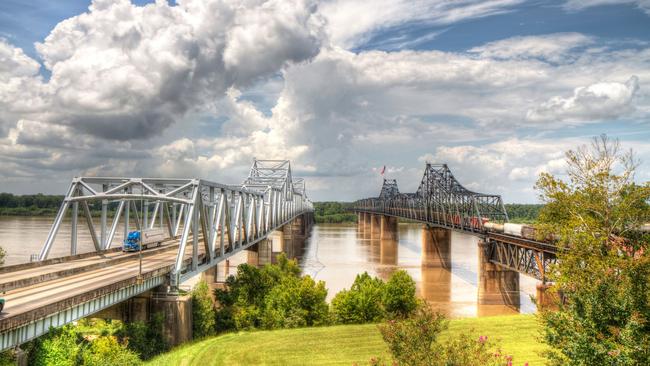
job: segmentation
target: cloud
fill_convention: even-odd
[[[608,5],[614,5],[629,4],[634,5],[646,13],[650,15],[650,1],[646,0],[567,0],[564,5],[565,9],[572,11],[581,10],[590,7]]]
[[[33,83],[43,100],[39,115],[31,118],[68,126],[82,133],[107,139],[126,140],[146,138],[161,134],[163,130],[181,119],[187,112],[201,110],[209,103],[224,96],[229,87],[248,87],[259,80],[273,75],[289,63],[304,61],[314,56],[320,48],[322,22],[317,15],[315,4],[307,0],[244,1],[232,0],[212,1],[184,0],[173,6],[164,1],[144,6],[132,5],[129,0],[102,1],[96,0],[90,6],[88,12],[65,20],[58,24],[42,43],[37,43],[36,48],[51,76],[48,81],[42,81],[38,75],[38,63],[4,43],[0,48],[0,57],[10,60],[0,71],[1,75],[9,74],[15,84]],[[1,94],[8,103],[20,97],[3,85]],[[26,98],[33,101],[36,94]]]
[[[535,108],[528,111],[526,116],[528,120],[536,122],[557,121],[579,122],[584,121],[596,121],[606,119],[615,119],[635,110],[631,103],[639,89],[639,77],[631,76],[625,83],[615,82],[601,82],[574,89],[573,95],[566,98],[555,96]]]
[[[523,1],[517,0],[490,0],[486,1],[476,0],[459,1],[423,0],[374,0],[371,7],[367,1],[357,0],[331,0],[323,3],[320,7],[328,23],[326,30],[332,43],[343,48],[353,48],[360,45],[369,39],[375,32],[407,23],[417,22],[432,25],[448,25],[466,20],[480,18],[512,11],[513,7]]]
[[[507,59],[527,59],[536,58],[558,63],[573,59],[569,53],[573,49],[594,43],[594,38],[578,33],[557,33],[547,35],[514,37],[502,40],[491,42],[481,46],[470,49],[469,52],[476,53],[484,58]]]

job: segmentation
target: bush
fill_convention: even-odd
[[[300,269],[296,261],[287,259],[283,253],[278,258],[278,264],[264,266],[262,269],[245,264],[238,266],[237,275],[228,277],[225,288],[215,290],[218,306],[215,319],[219,331],[234,329],[239,330],[257,328],[265,328],[269,329],[319,325],[328,323],[329,319],[328,307],[326,301],[327,291],[323,282],[316,282],[309,276],[300,277]]]
[[[357,276],[350,290],[344,290],[338,293],[332,301],[331,308],[334,321],[343,324],[377,322],[387,318],[403,318],[411,315],[418,305],[416,294],[415,281],[404,271],[400,270],[394,273],[386,284],[380,278],[372,278],[367,272]]]
[[[433,347],[436,343],[437,338],[442,330],[446,329],[447,323],[442,315],[434,312],[426,306],[421,306],[413,317],[401,321],[391,320],[384,324],[378,326],[383,339],[387,343],[390,353],[398,364],[403,365],[435,365],[437,353],[433,351]]]
[[[92,341],[89,346],[84,348],[82,354],[83,365],[88,366],[102,366],[125,365],[139,365],[141,362],[137,355],[137,354],[120,344],[114,336],[109,336],[105,337],[100,337]]]
[[[4,265],[4,260],[6,256],[6,252],[1,246],[0,249],[0,266]]]
[[[380,279],[371,277],[366,271],[362,275],[357,275],[353,284],[349,290],[343,290],[335,295],[331,305],[333,316],[336,322],[344,324],[378,322],[385,318],[385,313],[382,301],[385,283]]]
[[[323,281],[315,282],[309,275],[301,278],[291,277],[284,278],[279,285],[274,287],[268,294],[265,299],[265,305],[263,322],[263,326],[268,329],[279,328],[292,328],[296,327],[320,325],[328,323],[328,306],[326,302],[327,290]]]
[[[443,343],[438,341],[438,337],[442,331],[446,329],[448,324],[443,315],[433,312],[427,305],[418,307],[411,317],[401,320],[391,320],[384,324],[378,326],[384,340],[387,344],[395,365],[412,366],[467,366],[471,365],[494,366],[508,366],[512,364],[512,357],[504,354],[500,350],[489,343],[487,337],[482,336],[477,339],[465,334],[454,335],[447,341]],[[380,359],[375,358],[370,361],[371,365],[386,364]]]
[[[392,274],[385,286],[382,300],[386,311],[392,317],[408,317],[416,308],[418,304],[416,296],[416,288],[415,281],[409,276],[407,272],[403,270],[399,270]]]
[[[215,333],[215,322],[216,316],[212,299],[210,296],[208,284],[205,280],[201,280],[194,288],[191,293],[192,305],[192,321],[193,337],[197,339],[212,335]]]
[[[151,322],[143,322],[139,321],[135,322],[127,323],[118,334],[123,341],[127,344],[128,349],[140,355],[140,359],[147,360],[159,354],[168,350],[169,346],[164,339],[162,331],[163,323],[163,313],[157,313],[152,316]]]
[[[37,340],[33,351],[30,355],[30,365],[41,366],[73,366],[80,363],[81,349],[81,338],[72,325],[67,325],[60,328],[51,328],[49,333],[45,336]]]

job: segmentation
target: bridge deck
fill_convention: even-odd
[[[0,288],[12,289],[5,295],[6,303],[4,311],[0,315],[0,332],[26,324],[50,314],[62,311],[72,306],[117,290],[135,283],[140,272],[139,252],[124,253],[120,251],[107,254],[103,256],[95,256],[1,274]],[[178,240],[174,240],[158,248],[143,251],[142,266],[142,274],[144,279],[167,274],[173,270],[178,248]],[[186,261],[191,259],[191,249],[185,252]],[[203,257],[203,250],[198,254]],[[37,281],[40,277],[44,281]]]

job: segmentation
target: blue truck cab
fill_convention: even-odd
[[[123,251],[139,251],[140,249],[140,232],[138,231],[133,231],[129,232],[126,240],[124,241],[123,246]]]

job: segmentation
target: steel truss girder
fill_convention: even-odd
[[[225,185],[200,179],[175,179],[79,177],[73,179],[39,256],[39,260],[47,259],[67,211],[71,206],[73,213],[71,229],[71,254],[76,254],[78,222],[77,217],[77,206],[81,203],[96,252],[101,252],[110,248],[120,221],[124,223],[124,239],[128,235],[131,211],[134,215],[136,227],[152,228],[159,222],[160,228],[165,228],[171,238],[181,239],[171,280],[172,285],[177,285],[181,279],[211,267],[228,254],[249,246],[262,239],[288,221],[304,213],[313,211],[313,207],[304,191],[304,180],[292,178],[290,163],[286,161],[266,160],[255,160],[248,178],[242,186]],[[96,232],[88,203],[101,202],[100,236]],[[108,224],[108,208],[110,204],[117,205],[112,223]],[[183,261],[187,249],[191,249],[192,259],[188,265]],[[199,251],[206,254],[199,260]],[[153,212],[149,219],[149,212],[153,205]],[[142,219],[137,215],[141,209]]]
[[[547,275],[547,270],[551,265],[556,263],[557,257],[555,253],[532,246],[523,245],[519,243],[494,239],[490,239],[486,248],[486,257],[490,262],[505,268],[510,269],[535,278],[546,283]]]
[[[396,180],[389,180],[385,179],[379,197],[363,199],[355,202],[353,209],[387,214],[429,223],[433,225],[471,232],[484,232],[483,224],[485,220],[496,222],[505,222],[509,219],[500,196],[479,193],[471,191],[463,187],[456,179],[446,164],[435,164],[427,163],[421,182],[416,193],[399,193]]]

